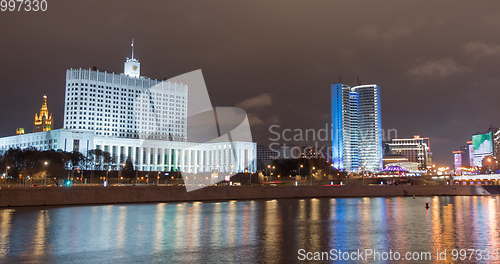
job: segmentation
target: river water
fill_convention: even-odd
[[[322,258],[315,263],[362,262],[353,252],[380,254],[375,258],[365,259],[365,263],[391,263],[388,254],[400,254],[397,263],[416,263],[415,258],[424,263],[464,263],[463,250],[476,250],[474,256],[466,256],[468,263],[500,263],[496,252],[500,246],[500,197],[400,197],[394,198],[302,199],[176,203],[138,204],[0,209],[0,263],[284,263],[309,262],[321,254]],[[403,261],[405,254],[413,254],[414,259]],[[433,259],[424,259],[428,251]],[[438,253],[445,261],[439,262]]]

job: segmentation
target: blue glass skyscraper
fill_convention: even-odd
[[[382,141],[381,106],[380,86],[376,85],[361,85],[352,87],[341,83],[331,85],[331,123],[332,129],[331,133],[332,147],[332,161],[335,168],[350,172],[373,171],[379,171],[382,167],[382,160],[383,156]]]

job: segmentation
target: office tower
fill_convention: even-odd
[[[134,56],[132,42],[132,56],[124,61],[124,74],[112,73],[89,69],[69,69],[66,73],[66,90],[64,114],[64,128],[69,129],[92,132],[97,135],[110,136],[124,138],[161,139],[173,141],[185,141],[187,136],[187,103],[188,89],[185,84],[161,81],[148,78],[140,75],[140,63]]]
[[[376,85],[366,85],[350,86],[340,83],[331,85],[331,92],[332,150],[332,162],[337,169],[344,170],[350,172],[377,171],[382,168],[383,149],[382,144],[381,103],[380,86]]]

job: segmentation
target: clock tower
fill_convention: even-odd
[[[131,58],[126,58],[124,65],[124,74],[131,77],[138,78],[140,77],[140,62],[135,58],[134,57],[134,41],[132,38],[131,47]]]

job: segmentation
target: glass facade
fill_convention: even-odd
[[[345,170],[349,172],[372,171],[379,171],[382,167],[382,160],[383,156],[382,141],[381,109],[380,86],[376,85],[361,85],[352,87],[341,83],[331,85],[331,91],[332,143],[332,162],[337,169]]]

